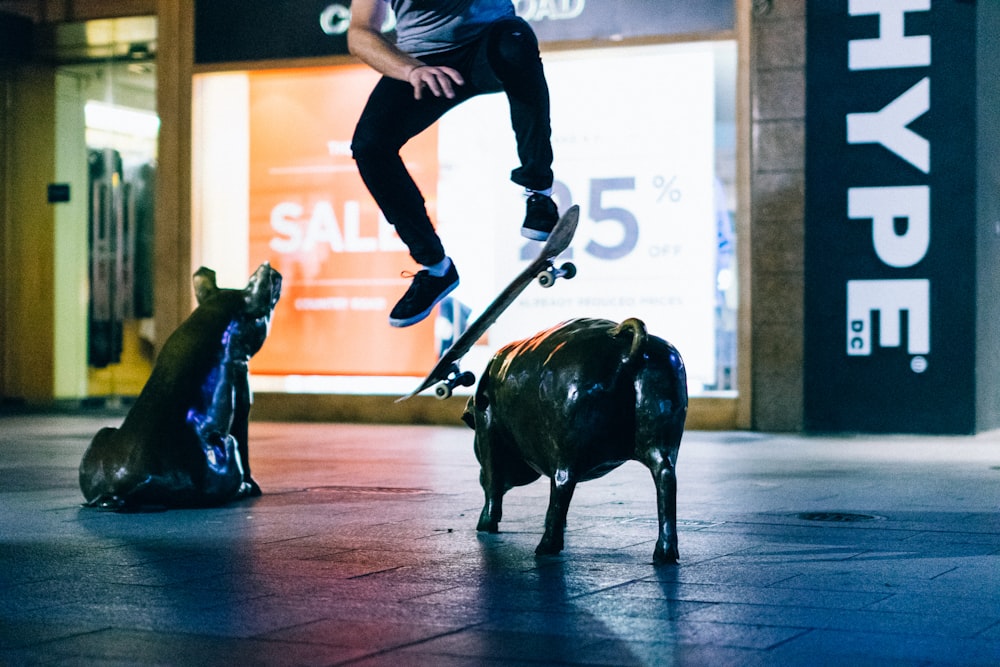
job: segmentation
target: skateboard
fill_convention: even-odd
[[[396,402],[405,401],[434,385],[436,398],[449,399],[455,386],[472,386],[476,379],[473,373],[461,370],[458,362],[475,344],[508,306],[512,304],[524,289],[536,278],[543,287],[551,287],[558,278],[572,279],[576,273],[576,267],[569,261],[557,267],[553,264],[556,257],[568,248],[576,230],[579,218],[579,205],[573,205],[562,215],[536,258],[518,274],[470,325],[442,356],[421,384],[411,393],[399,398]]]

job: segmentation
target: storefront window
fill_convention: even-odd
[[[525,204],[519,188],[508,181],[517,159],[504,95],[481,96],[461,106],[407,146],[404,155],[427,200],[429,211],[462,275],[462,285],[429,321],[402,331],[389,328],[388,311],[407,285],[399,272],[416,268],[361,184],[348,149],[353,126],[377,75],[362,65],[197,75],[195,83],[195,205],[196,261],[216,269],[222,282],[241,285],[256,264],[269,260],[286,278],[269,341],[251,364],[256,386],[270,391],[402,394],[413,388],[441,352],[538,250],[518,235]],[[532,284],[465,358],[463,367],[478,373],[498,347],[573,317],[642,318],[650,332],[674,342],[686,359],[692,396],[734,390],[736,285],[734,224],[736,43],[715,41],[544,53],[552,100],[555,195],[561,209],[580,204],[581,222],[567,257],[578,266],[577,276],[548,290]]]

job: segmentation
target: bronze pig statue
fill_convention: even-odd
[[[550,495],[543,536],[535,551],[539,555],[553,555],[562,550],[568,508],[577,483],[602,476],[628,460],[638,460],[651,471],[656,487],[659,531],[652,559],[656,564],[675,563],[679,557],[676,527],[676,486],[675,467],[684,427],[688,403],[685,368],[678,350],[661,338],[648,334],[642,321],[632,318],[619,324],[604,319],[574,319],[502,348],[491,358],[474,394],[469,400],[462,420],[475,430],[475,453],[481,465],[480,482],[486,497],[477,527],[478,531],[498,532],[504,494],[513,487],[527,484],[544,475],[550,478]]]
[[[260,488],[251,476],[248,455],[248,423],[251,400],[247,362],[261,347],[269,331],[271,316],[280,294],[282,276],[266,263],[257,268],[245,289],[218,289],[214,270],[202,267],[192,277],[198,306],[165,342],[150,377],[120,428],[101,428],[86,451],[79,467],[79,482],[87,505],[125,511],[154,507],[200,507],[218,505],[242,497],[260,495]]]

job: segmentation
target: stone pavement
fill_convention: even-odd
[[[482,502],[470,429],[455,427],[253,423],[251,431],[252,467],[266,495],[217,509],[118,514],[82,508],[75,470],[90,438],[101,426],[121,423],[120,415],[65,414],[0,416],[0,665],[713,665],[999,665],[1000,652],[1000,433],[969,437],[806,437],[735,432],[688,432],[678,464],[681,564],[654,568],[655,494],[649,472],[634,462],[578,487],[570,512],[565,551],[562,556],[535,560],[549,490],[544,480],[508,492],[500,535],[479,535],[474,528]]]

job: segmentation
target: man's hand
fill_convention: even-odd
[[[406,77],[414,90],[414,99],[421,99],[425,86],[434,96],[439,97],[443,96],[450,99],[455,97],[455,86],[464,84],[463,78],[459,72],[453,68],[424,65],[418,65],[412,68]]]
[[[381,27],[384,23],[388,6],[386,0],[353,0],[351,8],[351,21],[347,36],[348,47],[350,52],[385,76],[406,81],[413,87],[415,99],[421,99],[425,86],[433,96],[455,98],[455,86],[465,84],[462,76],[454,69],[447,67],[428,66],[412,56],[402,52],[382,34]]]

